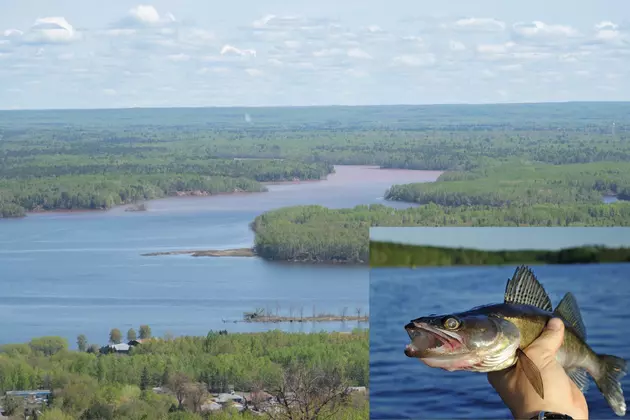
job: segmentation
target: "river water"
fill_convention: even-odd
[[[375,268],[370,271],[371,294],[370,299],[370,409],[372,419],[511,418],[511,414],[488,383],[485,374],[466,372],[451,372],[430,368],[418,361],[404,356],[404,348],[410,341],[403,327],[412,319],[433,313],[442,314],[467,310],[479,305],[502,302],[506,282],[513,274],[514,266],[502,267],[452,267],[412,269],[400,268]],[[630,264],[603,264],[599,265],[553,265],[532,267],[556,306],[564,294],[569,291],[574,294],[580,307],[587,331],[589,345],[598,353],[610,354],[630,360],[630,340],[628,330],[630,291]],[[592,381],[586,396],[591,419],[612,419],[616,417]],[[630,392],[630,377],[626,376],[621,383],[627,399]]]
[[[294,205],[315,204],[338,208],[377,203],[406,207],[404,203],[389,203],[383,200],[384,191],[394,183],[435,181],[441,172],[428,171],[381,170],[371,167],[339,166],[327,181],[272,185],[267,193],[243,194],[188,198],[168,198],[149,202],[147,212],[126,212],[121,208],[98,212],[32,214],[22,219],[0,219],[0,343],[23,342],[37,336],[56,335],[67,337],[72,345],[78,334],[85,333],[91,342],[106,343],[110,328],[128,329],[144,323],[151,325],[154,335],[205,335],[209,330],[226,329],[233,332],[258,331],[278,328],[289,331],[351,330],[362,325],[355,323],[262,324],[226,323],[222,321],[241,319],[244,312],[259,308],[285,315],[298,314],[301,307],[305,316],[322,312],[339,314],[345,306],[351,314],[358,308],[368,310],[368,268],[364,267],[297,265],[271,263],[255,258],[197,258],[184,255],[176,256],[142,257],[142,253],[182,249],[223,249],[252,246],[253,236],[248,225],[258,214],[271,209]]]

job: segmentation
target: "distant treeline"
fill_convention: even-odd
[[[378,241],[370,241],[370,267],[405,267],[438,266],[483,265],[532,264],[567,264],[590,263],[607,263],[630,262],[630,248],[609,248],[601,246],[575,247],[556,251],[522,250],[488,251],[475,249],[422,246]]]
[[[369,263],[369,228],[379,226],[403,227],[408,226],[516,226],[630,226],[630,203],[621,202],[612,204],[577,204],[569,205],[535,204],[528,206],[513,205],[504,207],[480,206],[465,206],[451,207],[429,204],[419,207],[398,210],[382,205],[364,205],[349,209],[330,209],[320,206],[297,206],[270,211],[257,217],[251,225],[255,233],[255,250],[258,255],[269,260],[328,263]]]

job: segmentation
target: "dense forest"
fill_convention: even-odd
[[[376,241],[370,241],[370,267],[405,267],[438,266],[483,265],[532,264],[573,264],[630,262],[630,248],[611,248],[594,246],[569,248],[556,251],[522,250],[490,251],[475,249],[435,247]]]
[[[150,338],[137,345],[127,354],[101,352],[98,345],[89,345],[84,334],[78,337],[78,351],[69,351],[67,341],[59,337],[41,337],[26,343],[0,346],[0,393],[11,390],[48,389],[54,391],[49,406],[39,418],[44,420],[75,419],[226,419],[247,419],[261,418],[255,412],[268,414],[267,418],[334,419],[356,420],[368,418],[367,400],[347,393],[350,386],[368,386],[368,332],[358,330],[350,334],[336,333],[304,334],[275,331],[251,334],[231,334],[211,331],[206,337],[186,337],[159,339]],[[224,410],[213,414],[205,413],[203,407],[213,394],[231,390],[251,396],[244,413],[239,414]],[[23,412],[23,401],[7,396],[0,405],[18,415]],[[277,402],[272,410],[252,396],[264,391]],[[121,332],[113,329],[109,342],[120,341],[113,336]],[[310,410],[311,415],[297,413],[301,410]]]
[[[330,209],[320,206],[301,206],[279,209],[265,213],[257,217],[251,225],[255,233],[255,250],[258,255],[269,260],[278,260],[314,262],[367,263],[369,254],[369,228],[373,226],[513,226],[630,226],[630,202],[611,203],[559,205],[555,204],[507,205],[503,207],[483,206],[443,206],[432,203],[423,206],[397,210],[383,205],[364,205],[349,209]]]
[[[194,187],[208,193],[264,190],[259,182],[322,178],[331,172],[334,164],[368,164],[391,168],[449,170],[435,186],[397,186],[388,193],[391,199],[452,205],[459,204],[501,205],[515,200],[555,203],[594,202],[599,191],[615,193],[621,198],[628,196],[627,177],[613,174],[615,163],[630,162],[630,136],[625,119],[630,112],[630,103],[520,104],[516,105],[265,108],[149,109],[63,111],[0,111],[0,217],[21,216],[27,211],[59,209],[100,209],[124,203],[167,195]],[[599,167],[595,164],[586,171],[607,171],[612,185],[588,187],[589,174],[581,174],[579,186],[569,183],[571,169],[556,171],[541,166],[593,163],[610,162]],[[542,176],[534,177],[524,169],[518,175],[528,175],[527,181],[511,187],[502,183],[500,192],[493,191],[499,179],[509,174],[511,165],[516,161],[529,164],[552,178],[549,182],[540,183]],[[526,190],[535,197],[519,197]],[[617,131],[610,131],[614,120]]]
[[[418,183],[392,186],[386,194],[386,199],[419,203],[420,204],[434,203],[447,206],[484,205],[499,207],[510,205],[527,205],[547,203],[551,204],[600,203],[603,195],[616,196],[620,199],[630,199],[630,162],[602,162],[582,164],[555,165],[514,161],[506,163],[498,163],[466,172],[446,172],[434,183]]]

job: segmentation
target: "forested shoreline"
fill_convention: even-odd
[[[584,204],[562,205],[550,204],[514,205],[501,207],[483,206],[443,206],[432,203],[423,206],[397,210],[383,205],[357,206],[351,209],[330,209],[320,206],[297,206],[270,211],[257,217],[251,225],[255,233],[255,251],[257,255],[271,261],[367,264],[369,260],[369,228],[378,226],[393,227],[432,226],[526,227],[531,226],[549,227],[554,226],[630,226],[630,203],[620,202],[611,204]]]
[[[290,393],[303,393],[309,410],[319,409],[335,418],[355,420],[368,418],[368,407],[365,395],[348,395],[348,386],[368,387],[368,332],[359,330],[349,333],[284,333],[279,331],[245,334],[211,331],[204,337],[153,338],[146,335],[147,326],[143,326],[145,334],[140,344],[134,345],[128,354],[99,350],[100,345],[89,345],[85,335],[78,336],[79,351],[69,350],[67,341],[60,337],[40,337],[27,343],[0,346],[0,391],[42,389],[51,390],[50,407],[43,407],[42,420],[91,419],[177,419],[181,420],[242,418],[247,419],[260,418],[258,414],[274,413],[283,418],[296,415],[306,407],[299,403],[283,407],[283,403],[290,400]],[[211,395],[232,390],[250,397],[241,415],[228,408],[207,412]],[[5,396],[2,406],[19,414],[23,406],[21,400]],[[109,337],[112,344],[122,342],[120,330],[113,329]],[[266,398],[257,400],[256,394],[267,394],[278,403],[272,403]],[[129,331],[126,337],[135,339],[135,332]]]
[[[630,200],[630,162],[601,162],[581,164],[554,165],[514,161],[506,163],[496,163],[467,172],[444,172],[435,183],[417,183],[392,186],[385,195],[386,199],[424,204],[432,203],[449,206],[484,205],[495,207],[513,205],[550,204],[569,205],[579,203],[597,204],[601,202],[604,195],[615,196],[621,200]]]
[[[515,250],[491,251],[476,249],[439,247],[415,245],[380,241],[370,241],[369,251],[370,267],[401,267],[491,265],[524,264],[573,264],[630,262],[630,248],[610,248],[602,246],[576,247],[553,251],[529,250]]]

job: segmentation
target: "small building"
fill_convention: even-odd
[[[27,399],[36,400],[47,400],[52,393],[50,390],[16,390],[12,391],[8,391],[4,394],[7,396],[20,397]]]
[[[241,396],[240,395],[223,393],[224,394],[219,394],[217,398],[216,397],[216,402],[223,404],[230,402],[241,404],[245,404],[245,400],[246,399]]]
[[[124,343],[120,343],[118,344],[114,344],[109,346],[112,352],[119,353],[128,353],[131,347],[129,344]]]

